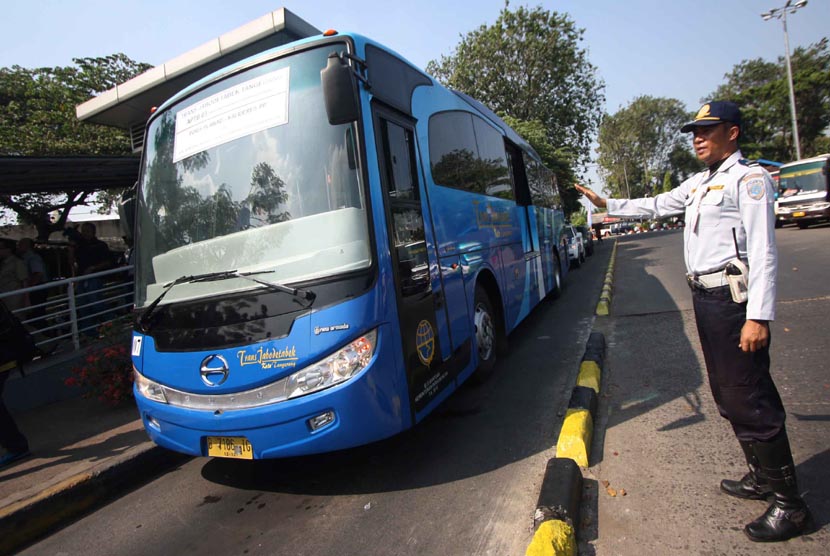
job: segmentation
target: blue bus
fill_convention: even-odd
[[[465,95],[447,89],[396,54],[360,35],[329,32],[252,56],[189,86],[157,109],[149,119],[135,205],[135,324],[132,343],[136,400],[145,428],[156,444],[186,454],[251,459],[282,457],[344,449],[388,437],[417,424],[471,375],[491,370],[510,333],[545,296],[559,296],[568,261],[561,235],[564,221],[556,180],[531,147],[488,108]]]

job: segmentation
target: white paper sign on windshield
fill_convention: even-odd
[[[177,162],[202,151],[269,128],[288,123],[289,79],[289,68],[287,67],[246,81],[224,90],[178,112],[176,118],[173,163]]]

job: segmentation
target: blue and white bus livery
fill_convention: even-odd
[[[136,323],[132,347],[137,405],[148,433],[157,444],[186,454],[252,459],[281,457],[337,450],[386,438],[416,424],[475,372],[491,369],[508,333],[546,296],[559,294],[568,259],[560,236],[564,221],[555,181],[532,148],[492,112],[467,96],[450,91],[390,51],[357,34],[312,37],[262,53],[224,69],[183,90],[160,107],[149,120],[136,202]]]

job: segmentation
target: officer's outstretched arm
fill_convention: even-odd
[[[606,199],[601,197],[592,190],[588,188],[583,187],[578,184],[574,184],[574,187],[590,201],[591,203],[600,208],[606,208],[607,204]]]

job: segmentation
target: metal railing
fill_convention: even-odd
[[[133,266],[123,266],[118,268],[72,278],[54,280],[44,284],[0,294],[0,300],[13,308],[19,303],[7,303],[7,299],[39,301],[11,310],[33,337],[38,348],[46,355],[78,351],[98,338],[99,326],[119,320],[128,320],[133,306]]]

